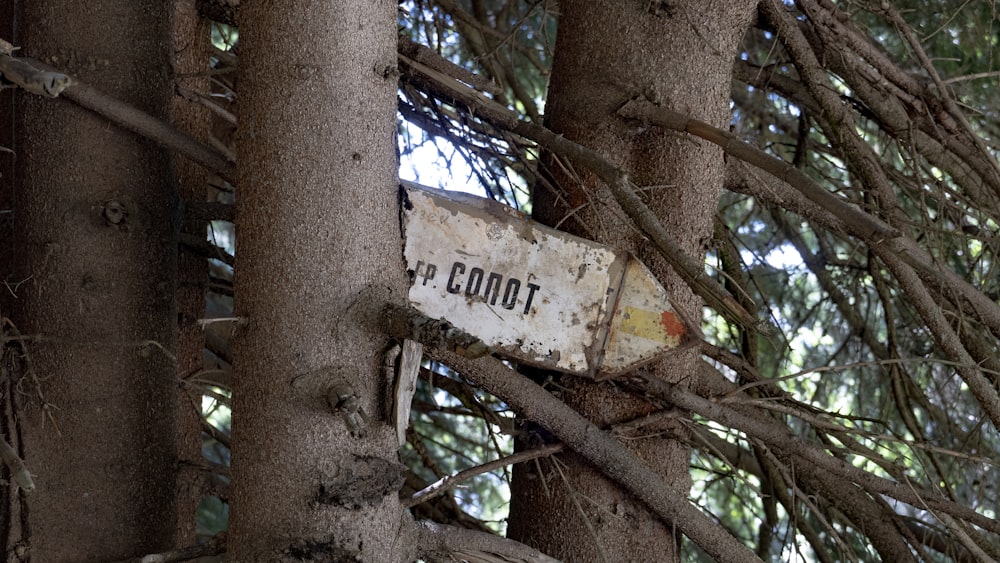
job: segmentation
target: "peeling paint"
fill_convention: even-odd
[[[403,182],[410,205],[403,208],[405,236],[404,252],[411,281],[410,304],[431,318],[443,319],[480,339],[502,355],[537,366],[599,378],[612,376],[680,345],[688,331],[674,312],[666,293],[647,268],[630,255],[617,253],[612,248],[536,224],[516,211],[491,200],[453,192],[446,192]]]

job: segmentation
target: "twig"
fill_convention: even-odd
[[[829,192],[799,169],[752,146],[730,132],[721,130],[706,123],[637,97],[623,105],[618,113],[623,117],[657,125],[665,128],[690,134],[708,141],[720,147],[723,151],[776,177],[795,189],[812,202],[841,220],[852,234],[866,240],[895,238],[901,235],[898,231],[881,220],[868,214]]]
[[[910,46],[912,51],[937,88],[939,96],[948,111],[964,131],[968,133],[966,137],[972,141],[985,157],[985,161],[993,165],[993,172],[995,177],[1000,177],[1000,166],[983,142],[982,138],[974,133],[972,128],[959,108],[912,29],[903,19],[899,11],[889,2],[882,2],[881,8]]]
[[[231,445],[229,436],[227,435],[204,418],[201,418],[201,424],[202,430],[218,443],[231,450]]]
[[[983,375],[982,371],[965,347],[960,336],[952,327],[941,308],[911,267],[903,262],[897,255],[883,247],[876,246],[873,249],[879,258],[889,269],[897,279],[904,294],[917,311],[938,344],[956,363],[955,369],[966,384],[992,423],[995,430],[1000,430],[1000,396],[992,383]]]
[[[469,85],[479,90],[496,95],[502,94],[502,89],[496,84],[482,76],[467,70],[445,59],[431,49],[400,34],[398,38],[398,55],[404,59],[419,62]]]
[[[984,516],[969,508],[958,504],[934,492],[908,486],[874,475],[843,460],[831,456],[818,447],[807,444],[790,432],[787,427],[773,418],[753,417],[724,404],[700,396],[657,378],[637,373],[648,393],[677,407],[696,413],[720,424],[740,431],[751,437],[761,441],[774,450],[795,458],[798,463],[805,463],[856,484],[872,493],[884,495],[916,507],[927,506],[967,521],[995,533],[1000,533],[1000,521]],[[715,371],[712,367],[705,363],[701,369]]]
[[[176,89],[179,95],[192,102],[200,104],[231,125],[237,125],[237,117],[231,112],[214,102],[210,97],[189,88],[177,85]]]
[[[556,458],[551,460],[552,466],[559,475],[559,479],[563,486],[566,490],[566,494],[585,526],[600,559],[600,563],[609,563],[609,559],[591,518],[584,509],[580,502],[580,497],[588,498],[581,494],[572,484],[563,471],[561,460]]]
[[[554,444],[521,452],[479,465],[445,477],[415,493],[409,498],[401,502],[404,508],[409,508],[434,498],[456,486],[461,482],[482,474],[491,472],[506,466],[547,456],[563,451],[564,447],[562,444]]]
[[[236,26],[237,12],[239,4],[238,0],[197,0],[197,8],[199,15],[215,21],[221,23],[232,26]]]
[[[8,317],[0,317],[0,325],[6,325],[12,335],[11,337],[3,336],[2,341],[18,341],[22,351],[24,360],[24,370],[27,377],[30,377],[41,405],[43,414],[42,423],[43,428],[47,417],[51,422],[57,434],[62,434],[51,410],[59,408],[47,401],[42,390],[41,383],[38,377],[32,361],[31,356],[25,343],[30,340],[42,340],[42,338],[22,335],[16,325]],[[20,389],[21,382],[20,380],[17,385]]]
[[[872,147],[858,135],[855,124],[856,112],[843,102],[834,89],[828,73],[818,59],[795,18],[790,15],[784,4],[775,0],[762,0],[759,5],[760,13],[776,27],[779,39],[792,59],[806,89],[819,106],[825,119],[818,121],[828,139],[844,156],[847,167],[864,185],[867,191],[877,195],[881,209],[885,213],[887,221],[895,227],[906,224],[906,218]]]

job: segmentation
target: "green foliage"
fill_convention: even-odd
[[[201,537],[211,537],[218,533],[226,530],[228,526],[229,509],[228,504],[224,502],[217,497],[212,496],[210,497],[205,497],[200,504],[197,511],[197,534]]]

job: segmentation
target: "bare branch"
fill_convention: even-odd
[[[792,434],[784,424],[779,424],[777,420],[748,415],[726,403],[738,404],[740,397],[731,397],[724,400],[708,399],[674,385],[644,374],[639,374],[647,391],[651,394],[673,405],[693,412],[731,428],[737,429],[756,439],[760,440],[775,450],[794,457],[810,465],[814,465],[831,474],[857,484],[874,494],[884,495],[909,504],[919,509],[928,508],[941,511],[974,524],[995,533],[1000,533],[1000,521],[982,515],[967,507],[958,504],[934,492],[921,489],[914,482],[898,483],[879,477],[832,456],[818,448],[808,444]],[[700,377],[704,379],[717,379],[719,375],[713,375],[714,369],[705,364],[706,375]]]
[[[404,508],[409,508],[418,504],[432,499],[452,488],[464,481],[483,474],[488,473],[507,466],[548,456],[561,452],[565,447],[561,444],[554,444],[520,452],[464,470],[453,475],[447,476],[417,492],[411,498],[403,500],[401,503]]]
[[[97,89],[70,76],[72,84],[62,92],[61,97],[69,100],[108,119],[117,125],[149,139],[192,160],[209,170],[227,178],[233,176],[233,163],[223,156],[216,150],[141,110],[103,93]],[[25,58],[26,62],[40,69],[53,72],[58,70],[37,60]]]
[[[557,559],[552,558],[521,543],[489,533],[448,526],[428,521],[421,521],[416,524],[418,531],[418,553],[420,557],[431,562],[443,562],[464,561],[486,563],[500,560],[513,563],[559,563]]]
[[[35,490],[35,486],[31,474],[27,469],[23,461],[11,445],[4,438],[0,437],[0,458],[8,468],[11,474],[11,479],[15,484],[26,492],[31,492]]]

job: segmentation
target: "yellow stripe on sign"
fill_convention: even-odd
[[[684,327],[670,311],[650,311],[630,306],[625,306],[618,320],[618,329],[622,332],[657,342],[669,347],[677,346],[684,331]]]

